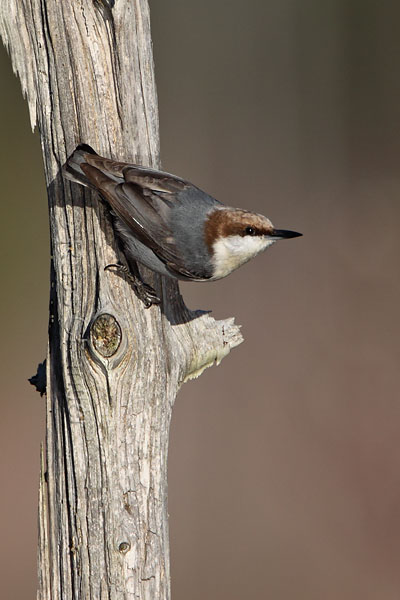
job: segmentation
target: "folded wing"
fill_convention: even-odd
[[[84,161],[79,162],[79,167],[90,184],[100,192],[118,218],[122,220],[136,238],[153,251],[156,256],[163,262],[171,273],[180,278],[194,280],[202,278],[187,270],[182,258],[182,253],[178,251],[170,225],[170,216],[174,203],[179,203],[179,194],[189,187],[194,188],[191,184],[173,175],[152,169],[114,161],[89,153],[84,152]]]

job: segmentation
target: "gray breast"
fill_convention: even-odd
[[[154,271],[163,275],[171,276],[171,273],[167,269],[164,263],[156,256],[152,250],[136,239],[129,228],[120,219],[115,217],[114,220],[114,225],[123,242],[125,250],[130,257],[138,261]]]

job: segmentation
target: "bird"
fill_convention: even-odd
[[[189,182],[175,175],[148,167],[118,161],[100,156],[88,144],[80,144],[69,157],[63,167],[64,178],[97,191],[110,209],[116,234],[125,255],[129,268],[121,264],[106,265],[105,269],[114,269],[125,274],[132,284],[137,295],[147,308],[161,301],[155,290],[141,279],[137,262],[164,276],[183,281],[213,281],[222,279],[279,240],[298,237],[303,235],[295,231],[276,229],[267,217],[244,209],[227,206]]]

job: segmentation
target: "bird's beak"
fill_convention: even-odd
[[[302,234],[294,231],[287,230],[273,229],[271,233],[268,236],[268,237],[276,240],[283,239],[295,238],[296,237],[302,236]]]

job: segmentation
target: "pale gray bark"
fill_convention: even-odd
[[[104,271],[104,265],[118,261],[118,252],[106,210],[95,195],[61,179],[60,167],[79,141],[89,143],[102,155],[159,167],[159,139],[157,106],[147,0],[2,0],[0,7],[0,33],[7,46],[29,105],[32,127],[37,123],[41,136],[49,201],[52,252],[50,333],[47,363],[47,441],[40,482],[39,533],[39,599],[46,600],[125,598],[161,600],[169,597],[169,566],[166,469],[169,426],[172,406],[180,384],[223,358],[242,338],[232,320],[217,322],[207,315],[188,311],[183,304],[176,284],[146,272],[146,278],[162,294],[163,306],[145,310],[126,281],[110,271]]]

